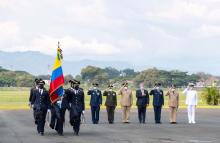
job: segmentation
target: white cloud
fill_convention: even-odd
[[[17,22],[9,21],[5,21],[1,22],[0,20],[0,31],[1,35],[5,35],[1,37],[3,37],[7,36],[8,37],[14,36],[19,32],[19,28],[17,24],[15,23]]]
[[[125,39],[119,40],[119,41],[118,45],[122,51],[121,55],[123,53],[132,53],[136,52],[140,50],[143,50],[143,46],[140,40],[139,40],[132,38],[127,38],[129,39]]]
[[[63,17],[60,17],[60,21],[61,20],[64,22],[70,22],[82,25],[97,26],[106,26],[121,25],[124,23],[119,19],[111,18],[107,13],[107,5],[105,5],[105,1],[101,0],[93,0],[88,2],[82,2],[81,0],[77,0],[73,2],[75,3],[65,5],[64,13]]]
[[[188,20],[194,20],[191,18],[199,18],[203,19],[207,17],[207,12],[208,14],[219,8],[214,8],[212,7],[213,5],[207,5],[207,3],[202,3],[201,1],[195,0],[169,0],[155,8],[151,11],[147,11],[145,14],[147,19],[158,20],[172,20],[169,22],[179,21],[179,22],[183,20],[188,18]],[[211,3],[212,4],[211,1],[209,4]],[[158,4],[160,3],[159,1]],[[187,22],[189,21],[184,21]]]
[[[83,41],[73,37],[69,36],[62,37],[60,38],[56,37],[52,37],[45,35],[44,35],[36,38],[28,44],[24,46],[23,45],[21,46],[16,47],[16,49],[19,49],[19,51],[25,51],[29,50],[36,51],[40,51],[44,53],[54,55],[56,52],[57,45],[56,44],[59,40],[61,43],[61,47],[65,55],[80,56],[80,55],[84,56],[89,55],[97,55],[95,56],[104,55],[112,55],[117,53],[121,50],[117,48],[110,44],[106,43],[99,42],[96,40],[95,39],[90,41]]]
[[[183,63],[185,57],[193,59],[195,57],[211,58],[210,49],[216,51],[213,57],[218,57],[220,52],[217,47],[220,43],[218,39],[220,35],[220,0],[151,0],[140,0],[136,1],[128,0],[121,1],[103,0],[68,0],[64,1],[56,0],[41,0],[37,1],[23,0],[0,0],[0,40],[0,50],[9,51],[24,51],[29,50],[40,51],[47,54],[54,55],[56,51],[57,41],[60,41],[65,55],[80,57],[106,59],[106,57],[111,60],[120,59],[122,58],[131,62],[142,61],[146,59],[154,60],[163,59],[181,58]],[[197,53],[195,56],[190,53]]]
[[[216,36],[220,36],[220,24],[219,26],[213,25],[208,25],[204,24],[192,31],[191,36],[194,38],[204,38]]]
[[[0,37],[1,41],[0,46],[1,46],[0,50],[2,48],[13,51],[13,50],[17,50],[16,49],[12,49],[9,47],[13,46],[13,44],[20,42],[21,39],[19,38],[20,30],[20,29],[16,22],[12,21],[0,21]]]

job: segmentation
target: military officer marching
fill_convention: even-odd
[[[84,113],[85,107],[84,96],[84,92],[82,88],[79,87],[80,83],[80,81],[78,81],[74,79],[75,80],[70,80],[71,84],[71,88],[65,90],[65,93],[67,97],[68,102],[70,105],[70,123],[73,127],[74,133],[76,135],[80,134],[79,133],[81,121],[81,115],[83,111]]]
[[[34,87],[32,87],[30,91],[29,102],[28,104],[31,109],[33,105],[31,104],[34,93],[35,92],[37,91],[39,84],[38,86],[39,81],[40,80],[36,78],[35,81],[34,85],[35,83]],[[36,124],[37,124],[34,113],[34,112],[33,110],[33,115],[35,123]]]
[[[106,100],[105,104],[107,112],[108,120],[109,124],[113,124],[114,122],[114,115],[115,109],[117,105],[117,96],[115,91],[113,91],[113,86],[114,85],[110,84],[108,86],[109,89],[105,91],[104,90],[103,96],[106,96]]]
[[[58,134],[62,136],[63,134],[63,129],[65,122],[65,116],[66,110],[69,110],[70,108],[67,97],[67,96],[64,92],[64,95],[57,101],[52,105],[51,112],[51,117],[50,126],[51,128],[56,130]],[[72,86],[72,82],[68,82],[71,84]]]
[[[35,86],[34,84],[34,88],[33,86],[30,91],[29,102],[29,106],[31,106],[31,101],[35,90],[39,88],[38,87],[39,79],[36,78],[34,82]]]
[[[62,99],[59,99],[59,100],[52,104],[51,111],[51,117],[50,126],[51,128],[56,130],[58,134],[62,136],[63,134],[63,125],[64,121],[62,117],[62,105],[61,107],[62,103]]]
[[[98,88],[99,84],[96,82],[93,83],[93,88],[88,91],[88,95],[92,96],[91,97],[90,100],[91,112],[92,116],[92,120],[93,124],[98,124],[99,122],[99,117],[100,107],[102,104],[102,94],[100,90]]]
[[[51,106],[51,103],[49,97],[49,92],[44,88],[45,82],[42,80],[40,80],[39,83],[39,88],[35,90],[33,96],[31,100],[31,104],[33,105],[34,114],[36,119],[37,126],[37,130],[39,134],[43,136],[44,134],[44,129],[46,117],[47,111],[50,110]]]

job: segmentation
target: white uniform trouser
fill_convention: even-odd
[[[196,109],[195,105],[188,105],[188,119],[189,123],[195,123],[195,107]]]

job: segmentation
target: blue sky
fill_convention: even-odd
[[[54,55],[58,39],[61,43],[66,60],[84,59],[107,60],[120,60],[132,63],[141,68],[150,67],[157,67],[165,69],[178,69],[193,72],[202,71],[220,75],[219,65],[220,61],[220,0],[62,0],[0,0],[0,50],[5,51],[39,51],[47,54]]]

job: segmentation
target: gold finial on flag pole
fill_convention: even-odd
[[[58,42],[58,48],[57,49],[58,51],[57,55],[59,60],[62,60],[63,59],[62,50],[60,47],[61,46],[59,40]]]
[[[58,40],[58,48],[60,48],[60,42]]]

